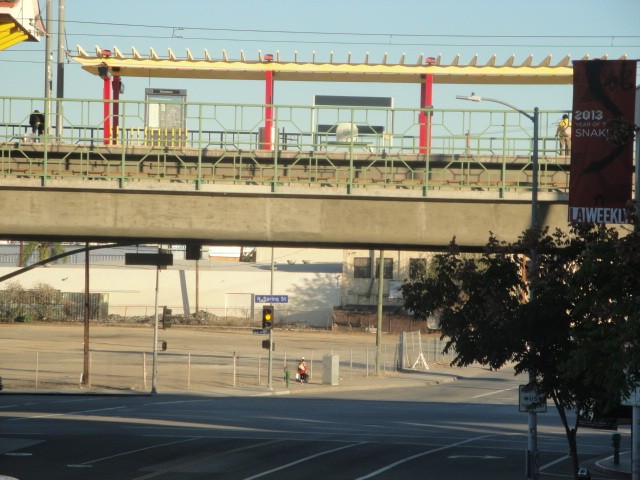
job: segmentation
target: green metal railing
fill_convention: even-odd
[[[48,104],[55,105],[56,99],[0,97],[0,177],[37,178],[43,186],[68,178],[113,180],[120,189],[144,180],[194,186],[197,190],[208,185],[229,183],[270,187],[275,192],[284,185],[331,186],[350,191],[371,186],[401,189],[420,189],[424,196],[432,190],[446,188],[495,190],[501,193],[512,189],[531,188],[532,124],[518,112],[499,110],[447,110],[429,109],[430,133],[428,145],[420,145],[419,109],[360,108],[275,105],[273,140],[266,144],[264,104],[180,103],[185,116],[172,127],[149,126],[151,102],[119,101],[119,116],[105,119],[102,100],[62,99],[64,115],[62,129],[46,128],[43,137],[33,137],[28,124],[29,114],[37,108],[55,121]],[[540,188],[565,191],[568,183],[568,158],[559,156],[555,136],[556,125],[563,111],[540,112],[539,152]],[[342,136],[337,129],[340,125],[355,126],[357,134]],[[105,130],[105,120],[118,127]]]

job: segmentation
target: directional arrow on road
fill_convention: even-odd
[[[471,458],[476,459],[488,459],[492,460],[497,459],[504,459],[504,457],[493,456],[487,455],[482,456],[480,455],[453,455],[446,458],[451,459]]]

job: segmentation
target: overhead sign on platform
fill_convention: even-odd
[[[173,254],[169,253],[125,253],[125,265],[137,265],[166,266],[173,266]]]

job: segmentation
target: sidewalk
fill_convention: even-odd
[[[332,385],[323,383],[321,371],[315,374],[308,383],[302,384],[292,379],[288,387],[281,375],[274,375],[272,381],[272,389],[267,388],[266,379],[263,385],[245,386],[223,386],[211,391],[184,390],[169,386],[167,388],[159,387],[156,394],[191,394],[222,397],[236,397],[308,394],[315,393],[394,388],[401,388],[434,385],[455,381],[461,378],[473,377],[486,371],[484,367],[474,366],[463,368],[457,368],[441,365],[431,364],[429,370],[422,368],[414,370],[408,369],[397,372],[391,371],[383,372],[377,376],[372,372],[368,375],[357,375],[340,377],[338,385]],[[148,391],[106,390],[95,390],[90,387],[86,390],[3,390],[0,395],[87,395],[122,396],[153,395]]]
[[[630,452],[621,452],[619,458],[619,465],[614,465],[613,455],[604,459],[595,462],[596,468],[604,472],[611,474],[621,478],[631,478],[631,457]]]
[[[368,376],[354,376],[346,378],[340,378],[338,385],[323,384],[322,374],[314,376],[308,383],[302,384],[292,379],[288,387],[282,378],[273,378],[273,387],[270,391],[267,386],[243,387],[228,387],[220,389],[214,394],[218,396],[258,396],[281,395],[311,394],[325,392],[333,392],[393,388],[400,388],[433,385],[455,381],[460,378],[471,377],[482,373],[485,369],[481,367],[469,367],[461,369],[431,364],[429,370],[420,369],[412,370],[408,369],[398,372],[384,372],[377,376],[372,373]]]

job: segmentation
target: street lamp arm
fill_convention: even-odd
[[[508,102],[498,99],[480,96],[473,93],[469,96],[456,95],[456,99],[472,101],[479,102],[484,101],[497,103],[508,107],[518,112],[526,117],[533,122],[535,117],[514,105]]]
[[[482,97],[482,100],[501,104],[506,106],[514,110],[515,110],[525,116],[530,120],[533,122],[534,120],[534,116],[522,110],[514,105],[502,100],[492,98]]]

